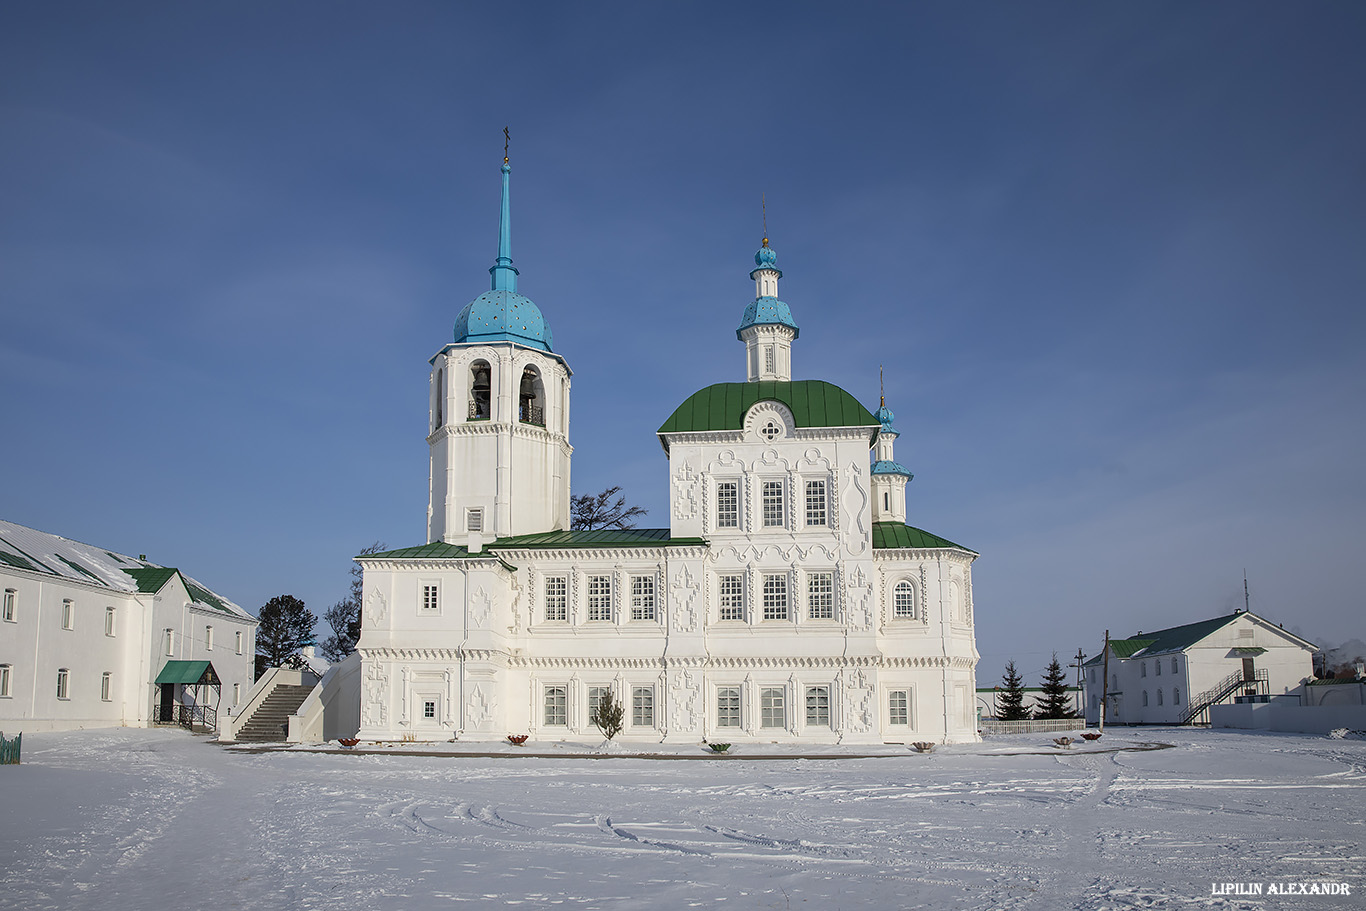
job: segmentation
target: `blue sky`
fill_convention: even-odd
[[[763,4],[127,3],[6,4],[0,21],[0,516],[184,569],[253,611],[275,594],[295,593],[318,614],[345,594],[350,555],[376,539],[400,547],[425,540],[427,359],[448,340],[457,311],[486,288],[495,248],[501,128],[512,128],[514,259],[573,370],[574,491],[618,485],[667,524],[666,463],[653,430],[698,387],[745,376],[734,328],[749,299],[763,192],[787,301],[801,327],[793,374],[836,382],[875,407],[881,363],[912,481],[909,522],[977,549],[979,685],[995,683],[1008,656],[1032,678],[1057,653],[1094,652],[1106,627],[1125,635],[1217,615],[1241,604],[1245,568],[1255,610],[1317,641],[1362,637],[1363,300],[1366,287],[1365,9],[1359,3]]]

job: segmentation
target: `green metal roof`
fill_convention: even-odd
[[[1232,649],[1236,655],[1251,657],[1263,654],[1268,650],[1261,647],[1236,647]]]
[[[1149,641],[1148,652],[1154,654],[1181,650],[1196,643],[1239,617],[1240,613],[1142,634]]]
[[[168,660],[156,678],[155,683],[160,684],[218,684],[219,680],[210,662],[206,660]]]
[[[498,550],[540,549],[703,546],[707,542],[701,538],[672,538],[668,528],[658,529],[565,530],[499,538],[485,546],[479,554],[471,554],[466,546],[437,542],[360,556],[364,558],[407,559],[458,559],[488,557],[498,557]]]
[[[123,572],[132,577],[136,581],[138,591],[144,593],[157,593],[173,577],[178,574],[178,570],[174,568],[154,567],[146,567],[135,569],[123,569]]]
[[[1118,658],[1126,658],[1151,645],[1156,640],[1149,638],[1135,638],[1125,639],[1110,639],[1110,648]]]
[[[742,429],[745,413],[759,401],[777,401],[789,407],[797,428],[838,427],[868,427],[870,440],[881,425],[875,417],[848,392],[830,383],[818,380],[788,382],[770,381],[713,384],[695,393],[682,403],[658,430],[659,434]]]
[[[872,533],[872,541],[874,549],[919,548],[956,548],[975,554],[976,552],[943,538],[915,527],[895,522],[874,522]]]
[[[1337,677],[1333,678],[1322,678],[1309,681],[1308,685],[1313,686],[1325,686],[1351,684],[1361,683],[1362,681],[1352,677]]]

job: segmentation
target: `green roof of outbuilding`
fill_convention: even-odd
[[[880,423],[853,395],[833,384],[818,380],[788,382],[772,381],[714,384],[694,393],[678,407],[659,429],[658,433],[698,432],[742,429],[745,413],[759,401],[777,401],[789,407],[797,428],[835,427],[870,427],[870,440]]]
[[[210,662],[206,660],[168,660],[154,682],[158,684],[196,684],[200,683],[215,684],[219,682]]]
[[[1116,657],[1125,658],[1152,644],[1155,640],[1148,638],[1130,638],[1128,639],[1110,639],[1110,646]]]
[[[500,551],[533,549],[634,548],[701,546],[706,544],[705,539],[696,537],[672,537],[669,529],[650,529],[562,530],[516,536],[502,537],[486,545],[480,553],[471,554],[466,546],[437,542],[360,556],[367,558],[402,559],[458,559],[488,557],[498,557]]]
[[[146,567],[135,569],[123,569],[123,572],[132,577],[136,581],[138,591],[144,593],[157,593],[173,577],[179,572],[176,568]]]
[[[1181,651],[1197,643],[1247,612],[1238,610],[1232,614],[1180,626],[1139,634],[1128,639],[1110,639],[1110,646],[1118,657],[1127,658],[1141,650],[1146,650],[1145,656]],[[1098,655],[1086,662],[1087,666],[1100,662],[1102,655]],[[1300,638],[1282,630],[1282,634],[1288,637]]]
[[[872,528],[872,545],[876,549],[917,548],[955,548],[976,554],[975,552],[953,542],[918,528],[896,522],[875,522]]]

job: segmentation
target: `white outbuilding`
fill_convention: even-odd
[[[884,404],[874,413],[832,382],[794,378],[799,330],[788,305],[779,299],[777,258],[766,237],[755,257],[755,293],[734,333],[744,346],[742,381],[708,384],[670,412],[656,432],[669,467],[669,527],[646,529],[570,530],[570,371],[538,306],[518,292],[511,252],[508,163],[504,162],[499,246],[490,288],[458,313],[453,337],[430,360],[430,489],[426,543],[357,558],[364,570],[359,681],[360,739],[493,740],[524,733],[534,740],[601,739],[589,716],[608,692],[626,708],[622,739],[633,741],[959,742],[976,740],[973,550],[907,524],[907,470],[895,460],[893,414]]]
[[[249,691],[254,677],[256,620],[235,604],[175,569],[0,520],[0,731],[15,732],[172,723],[214,729],[219,712],[225,712]]]

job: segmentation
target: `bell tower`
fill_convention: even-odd
[[[565,359],[553,351],[553,333],[536,304],[517,291],[519,273],[511,257],[510,166],[505,147],[497,256],[491,270],[491,289],[462,308],[455,322],[454,339],[430,360],[429,484],[428,541],[467,545],[473,551],[500,537],[567,529],[569,524],[570,465],[572,450],[568,440],[570,384],[572,373]]]

